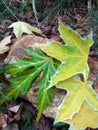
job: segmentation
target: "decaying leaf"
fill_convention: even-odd
[[[30,58],[16,59],[16,63],[7,65],[5,69],[5,72],[9,74],[12,74],[12,77],[9,78],[9,80],[11,84],[10,86],[5,88],[3,92],[3,93],[6,97],[10,99],[14,98],[15,99],[19,96],[20,92],[23,92],[25,95],[28,91],[28,88],[29,90],[31,84],[39,74],[41,74],[41,78],[37,84],[36,83],[36,88],[39,90],[38,95],[37,101],[38,105],[38,112],[37,121],[38,121],[43,111],[50,102],[50,97],[52,96],[52,92],[51,89],[47,90],[45,89],[48,87],[49,83],[49,81],[51,77],[55,72],[57,67],[57,63],[53,61],[50,57],[47,56],[42,52],[38,50],[28,49],[25,48],[24,50],[28,55],[33,56]],[[0,104],[1,104],[8,99],[3,98],[0,100]],[[29,68],[31,69],[28,69]]]
[[[1,41],[0,42],[0,54],[3,54],[9,50],[9,46],[7,46],[10,42],[11,44],[11,38],[10,40],[11,36],[11,35],[5,38]]]
[[[6,59],[6,62],[10,62],[8,61],[10,60],[14,57],[22,58],[27,57],[28,58],[31,56],[27,55],[28,54],[23,51],[23,48],[28,48],[28,46],[34,46],[36,44],[44,44],[50,42],[50,40],[46,38],[40,37],[42,36],[30,35],[26,35],[24,36],[20,39],[13,43],[10,50]]]
[[[66,80],[62,81],[57,84],[57,88],[59,88],[67,91],[67,94],[59,107],[56,118],[55,122],[65,122],[67,120],[72,118],[74,114],[78,113],[83,102],[84,101],[86,101],[93,109],[94,110],[98,111],[98,96],[92,88],[91,85],[92,85],[91,82],[83,82],[78,78],[80,77],[73,77],[71,78],[70,78]]]
[[[69,27],[65,26],[61,21],[59,24],[59,32],[62,38],[66,44],[67,45],[63,45],[55,41],[56,42],[51,42],[50,44],[40,45],[36,46],[36,47],[41,49],[42,50],[50,56],[60,61],[61,63],[61,64],[58,69],[55,75],[53,75],[50,86],[48,87],[51,87],[56,84],[60,81],[64,80],[71,77],[71,76],[75,75],[79,73],[81,73],[85,76],[84,77],[85,82],[88,78],[88,76],[89,68],[87,62],[89,49],[93,42],[91,38],[88,37],[84,39],[81,38],[79,34],[78,34]]]
[[[94,111],[88,104],[87,102],[83,102],[82,107],[81,105],[80,111],[73,116],[72,119],[64,121],[67,123],[71,125],[69,129],[72,130],[81,130],[82,129],[83,130],[87,128],[88,127],[93,128],[97,128],[98,126],[98,111]]]
[[[19,22],[15,22],[10,25],[9,28],[13,28],[15,30],[13,30],[15,35],[17,39],[20,39],[21,38],[23,33],[32,34],[32,32],[35,32],[40,34],[43,33],[39,30],[41,29],[39,29],[24,22],[18,21]]]
[[[7,125],[7,121],[5,116],[3,112],[2,114],[0,111],[0,128],[8,126]]]

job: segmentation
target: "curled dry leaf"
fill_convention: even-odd
[[[24,22],[18,21],[19,22],[15,22],[10,25],[9,28],[13,28],[13,31],[17,39],[20,39],[21,38],[23,33],[32,34],[32,32],[37,32],[35,33],[41,34],[42,33],[41,30],[36,27],[30,25]]]
[[[9,46],[7,46],[10,42],[11,44],[11,38],[10,40],[11,36],[11,35],[5,38],[1,41],[0,42],[0,54],[3,54],[9,50]]]

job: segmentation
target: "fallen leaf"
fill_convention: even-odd
[[[3,113],[0,113],[0,127],[6,127],[7,125],[6,117],[5,117]]]
[[[20,39],[21,38],[23,33],[32,34],[34,34],[31,32],[35,32],[40,34],[43,33],[39,30],[41,29],[39,29],[24,22],[18,21],[19,22],[15,22],[10,25],[9,28],[13,28],[15,30],[13,30],[15,35],[17,39]]]
[[[48,44],[34,46],[42,50],[50,56],[60,61],[61,63],[61,64],[57,70],[56,74],[52,77],[50,86],[48,87],[51,87],[56,84],[60,81],[64,80],[71,77],[72,76],[81,73],[83,74],[85,82],[88,78],[89,68],[87,62],[88,57],[89,49],[93,42],[91,38],[87,37],[84,39],[83,40],[79,34],[78,34],[73,30],[70,27],[66,26],[61,22],[59,24],[59,32],[62,38],[66,44],[67,45],[63,45],[55,41]]]
[[[49,81],[51,77],[55,72],[58,65],[55,61],[43,53],[42,51],[33,49],[35,50],[28,48],[30,49],[25,48],[24,50],[27,54],[31,56],[31,58],[25,58],[21,59],[17,58],[16,61],[16,63],[12,64],[8,64],[5,69],[5,72],[9,74],[13,74],[11,75],[13,76],[8,79],[11,83],[12,84],[4,89],[3,88],[3,93],[8,99],[9,100],[13,98],[16,99],[22,91],[25,95],[28,91],[32,82],[41,74],[41,78],[39,80],[36,84],[35,87],[39,90],[38,93],[37,102],[38,106],[37,108],[38,110],[37,121],[39,120],[43,111],[46,107],[49,103],[50,105],[50,99],[52,95],[52,93],[51,89],[46,90],[49,84]],[[1,104],[7,100],[7,99],[2,97],[1,101],[0,99],[0,104]]]
[[[92,110],[94,110],[98,111],[98,96],[93,89],[91,85],[93,84],[90,82],[82,82],[79,77],[75,77],[77,76],[70,78],[66,80],[62,81],[57,84],[57,88],[62,89],[67,91],[67,94],[63,100],[60,106],[59,107],[55,121],[56,122],[61,122],[59,121],[65,122],[65,120],[71,119],[73,116],[74,115],[79,112],[81,106],[84,100],[85,101],[94,109]]]
[[[81,105],[80,111],[73,116],[72,119],[64,121],[69,124],[70,124],[70,128],[68,129],[73,130],[81,130],[82,129],[83,130],[87,128],[88,127],[93,128],[97,128],[98,126],[98,111],[94,111],[88,104],[85,100],[85,102],[83,102],[82,107]]]
[[[10,41],[11,36],[11,35],[5,38],[1,41],[0,42],[0,54],[3,54],[9,50],[9,46],[7,46],[10,42],[11,44],[11,39]]]
[[[13,43],[7,57],[5,61],[5,62],[9,62],[9,60],[10,60],[14,57],[22,58],[27,57],[29,58],[30,56],[26,54],[23,50],[23,48],[28,48],[30,46],[34,46],[36,44],[44,44],[50,42],[50,40],[49,39],[34,35],[26,35],[24,36],[20,39]]]

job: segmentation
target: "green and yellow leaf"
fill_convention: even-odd
[[[69,119],[72,119],[73,115],[74,115],[79,112],[81,106],[84,101],[85,101],[91,106],[94,111],[98,111],[98,96],[92,88],[91,83],[92,82],[83,82],[78,78],[80,77],[73,77],[71,78],[70,78],[66,80],[62,81],[57,84],[57,88],[66,90],[67,92],[67,94],[62,102],[62,103],[59,107],[56,118],[55,122],[63,122]]]
[[[48,44],[35,46],[38,48],[42,50],[50,56],[60,61],[61,63],[61,64],[57,70],[56,74],[54,75],[53,75],[50,86],[48,87],[51,87],[56,84],[60,81],[70,78],[70,77],[80,73],[82,73],[86,82],[87,78],[88,80],[88,76],[89,68],[87,62],[89,49],[92,44],[93,43],[92,38],[86,37],[88,38],[82,39],[80,35],[78,34],[73,30],[70,27],[66,26],[61,22],[59,22],[59,32],[61,37],[64,41],[67,44],[63,45],[55,41]]]
[[[15,30],[13,30],[15,35],[17,39],[20,39],[21,38],[23,33],[32,34],[32,32],[35,32],[40,34],[43,33],[39,30],[41,29],[39,29],[24,22],[18,21],[19,22],[15,22],[10,25],[9,28],[13,28]]]
[[[94,128],[98,128],[98,111],[94,111],[88,104],[86,101],[84,103],[83,101],[82,107],[81,105],[80,111],[73,116],[72,119],[64,121],[69,124],[70,124],[70,128],[68,129],[73,130],[81,130],[82,129],[83,130],[87,128],[87,127]]]
[[[57,65],[52,59],[47,56],[42,52],[38,50],[26,49],[24,49],[25,52],[31,56],[32,56],[32,58],[28,58],[18,59],[17,57],[16,62],[17,63],[12,64],[8,64],[4,69],[5,72],[12,75],[9,79],[9,80],[11,84],[8,88],[7,86],[3,91],[3,93],[7,98],[8,99],[16,99],[22,91],[25,95],[28,91],[28,88],[29,90],[31,84],[38,75],[41,74],[41,78],[37,84],[36,83],[36,87],[39,91],[38,92],[38,97],[37,101],[38,105],[38,112],[37,121],[39,120],[41,115],[43,111],[50,102],[50,99],[52,95],[52,93],[51,89],[47,90],[46,90],[50,82],[49,83],[51,76],[55,73],[57,66]],[[2,98],[0,101],[0,105],[1,104],[6,101],[6,98]]]

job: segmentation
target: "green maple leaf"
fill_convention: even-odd
[[[24,49],[25,52],[31,56],[32,56],[32,58],[28,58],[18,59],[17,57],[16,62],[17,63],[12,64],[8,64],[5,68],[5,72],[12,75],[9,79],[9,80],[11,84],[8,88],[7,86],[3,91],[3,93],[8,99],[12,99],[12,98],[16,99],[22,91],[25,95],[28,91],[28,88],[29,90],[31,84],[38,75],[40,74],[42,75],[40,80],[39,81],[36,86],[37,89],[39,89],[37,102],[38,104],[38,112],[37,121],[38,121],[43,111],[50,102],[50,97],[52,96],[52,92],[51,89],[47,90],[46,89],[48,86],[50,82],[49,81],[51,77],[55,72],[57,67],[57,63],[52,60],[52,59],[47,56],[42,52],[38,50],[26,49]],[[0,104],[2,104],[7,99],[3,98],[0,100]]]
[[[79,34],[78,34],[73,30],[70,27],[66,26],[61,22],[59,22],[59,32],[61,37],[64,41],[67,44],[63,45],[55,41],[48,44],[35,46],[38,48],[42,50],[50,56],[60,61],[61,63],[61,64],[57,70],[56,74],[54,76],[53,74],[52,80],[50,86],[51,87],[56,84],[60,81],[64,80],[71,77],[71,76],[75,75],[79,73],[81,73],[85,76],[84,77],[85,82],[88,78],[89,68],[87,62],[89,49],[93,42],[91,38],[88,37],[84,39],[83,40]]]
[[[80,77],[73,77],[71,78],[70,78],[66,80],[62,81],[57,84],[57,88],[63,89],[67,91],[67,94],[63,100],[61,105],[60,105],[58,110],[57,115],[55,122],[59,122],[62,121],[64,122],[69,119],[72,119],[73,115],[74,115],[79,112],[81,106],[84,101],[86,101],[91,107],[94,111],[98,111],[98,96],[92,88],[91,85],[92,85],[91,82],[83,82],[78,78]]]

